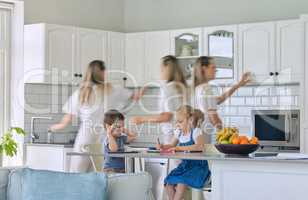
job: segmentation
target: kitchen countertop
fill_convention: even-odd
[[[144,158],[171,159],[177,159],[198,160],[220,161],[246,161],[267,162],[278,162],[299,163],[307,163],[308,165],[308,159],[284,159],[271,156],[263,157],[257,157],[253,155],[253,154],[249,156],[229,155],[218,154],[198,153],[181,153],[167,154],[153,153],[142,152],[138,153],[114,153],[109,155],[113,157],[138,158]],[[104,156],[104,154],[80,153],[71,152],[66,155],[73,156]]]
[[[50,147],[54,147],[69,148],[73,148],[73,144],[65,143],[27,143],[24,145],[29,146],[35,146]]]

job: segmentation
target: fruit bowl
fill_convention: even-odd
[[[216,149],[220,152],[226,154],[233,154],[242,155],[246,155],[250,154],[254,152],[259,148],[259,144],[215,144]]]

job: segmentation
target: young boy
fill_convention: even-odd
[[[110,157],[109,153],[112,152],[119,152],[124,151],[124,148],[125,144],[129,143],[135,139],[136,135],[125,128],[124,127],[124,122],[125,118],[123,114],[116,110],[109,110],[109,111],[105,113],[104,120],[104,125],[107,135],[107,136],[104,143],[104,172],[119,173],[125,173],[125,162],[124,158],[116,158]]]

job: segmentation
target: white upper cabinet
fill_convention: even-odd
[[[156,32],[147,32],[145,35],[145,47],[146,69],[146,77],[147,82],[154,82],[160,80],[160,70],[161,58],[165,56],[170,54],[170,32],[168,31],[158,31]]]
[[[108,74],[110,82],[111,81],[113,81],[122,83],[125,76],[124,70],[125,62],[125,35],[124,33],[114,32],[108,32],[108,48],[107,53],[108,51],[107,58],[108,63],[107,68],[110,73]]]
[[[77,64],[76,59],[76,39],[77,37],[76,28],[64,26],[47,24],[34,24],[32,25],[26,25],[24,31],[24,60],[25,82],[44,83],[69,83],[73,81],[73,74],[75,73]]]
[[[202,37],[203,39],[202,32],[202,28],[196,28],[194,29],[173,30],[170,32],[171,40],[171,53],[177,57],[180,58],[193,57],[197,57],[201,55],[202,53]]]
[[[276,48],[276,58],[277,68],[275,74],[277,74],[278,80],[281,82],[298,82],[303,76],[305,60],[304,58],[305,54],[305,43],[304,45],[305,37],[304,24],[302,20],[287,20],[285,21],[278,21],[276,27],[277,27]]]
[[[57,81],[62,82],[70,82],[72,79],[75,67],[77,63],[76,62],[76,29],[72,27],[61,26],[57,25],[47,25],[46,28],[46,64],[47,69],[52,71],[52,79],[57,82]],[[55,79],[58,78],[58,80]]]
[[[85,74],[87,68],[90,62],[94,60],[103,60],[105,63],[107,59],[107,32],[102,31],[98,30],[84,29],[78,29],[77,32],[77,62],[76,64],[78,67],[73,75],[78,77],[76,78],[81,78],[82,75]]]
[[[272,82],[274,77],[275,69],[275,22],[268,22],[264,23],[260,23],[244,24],[239,25],[239,66],[242,68],[241,73],[248,71],[253,72],[256,77],[256,81],[261,82]]]
[[[238,79],[237,75],[238,75],[238,25],[228,25],[230,26],[225,26],[207,27],[203,29],[203,55],[208,56],[214,57],[216,62],[217,69],[216,78],[215,82],[222,83],[232,82]]]
[[[203,51],[203,39],[202,28],[197,28],[193,29],[173,30],[170,32],[171,44],[171,54],[176,56],[179,60],[180,64],[183,68],[184,76],[185,74],[186,79],[192,79],[192,69],[195,62],[198,57],[202,55]]]
[[[124,63],[125,33],[109,32],[98,30],[80,28],[65,26],[46,24],[34,24],[32,25],[25,25],[24,42],[25,40],[24,50],[25,54],[24,58],[25,70],[25,82],[44,83],[71,83],[75,84],[81,82],[84,74],[89,63],[94,60],[101,60],[105,61],[107,68],[111,73],[107,75],[110,80],[123,82],[123,76]]]
[[[133,87],[141,86],[144,84],[145,80],[145,33],[128,33],[130,34],[126,34],[125,55],[125,70],[127,73],[127,77],[126,86]]]

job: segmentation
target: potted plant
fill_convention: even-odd
[[[11,127],[0,139],[0,156],[3,155],[5,155],[11,157],[15,156],[17,154],[17,150],[18,146],[16,141],[14,140],[13,135],[15,132],[17,135],[21,135],[23,136],[25,135],[25,131],[21,128],[17,127]]]

